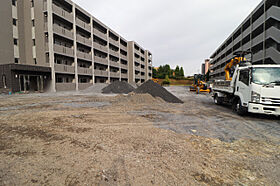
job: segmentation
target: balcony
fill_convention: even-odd
[[[253,55],[252,59],[254,62],[259,61],[264,59],[264,51],[262,50],[254,54]]]
[[[128,78],[128,74],[126,73],[121,73],[121,78],[126,78],[127,79]]]
[[[108,77],[108,71],[100,70],[94,70],[94,74],[95,76],[104,77]]]
[[[80,52],[82,51],[77,51],[77,57],[84,60],[92,61],[92,55],[90,53]]]
[[[253,29],[259,28],[258,27],[262,24],[263,24],[265,19],[265,15],[264,14],[258,18],[253,24]]]
[[[80,27],[81,28],[82,28],[90,33],[91,33],[91,28],[90,24],[86,23],[78,18],[76,18],[76,25]]]
[[[141,75],[139,74],[135,74],[135,78],[137,79],[141,79]]]
[[[92,43],[90,39],[83,37],[77,34],[76,36],[77,42],[78,42],[85,45],[89,47],[92,47]]]
[[[112,61],[110,59],[110,66],[113,67],[120,68],[120,64],[118,62]]]
[[[109,38],[109,42],[114,45],[118,47],[119,46],[119,42],[115,40],[114,40],[111,38]]]
[[[140,56],[140,51],[139,51],[135,49],[136,50],[134,50],[136,54]]]
[[[91,68],[88,68],[78,67],[78,74],[83,75],[92,75],[93,73]]]
[[[73,14],[66,11],[54,4],[52,6],[53,10],[53,14],[54,13],[59,16],[72,23],[73,21]]]
[[[122,54],[120,54],[120,57],[125,60],[127,60],[127,56],[126,56]]]
[[[120,73],[118,72],[110,72],[110,77],[113,78],[120,78]]]
[[[74,55],[74,49],[66,47],[65,47],[61,45],[54,44],[53,46],[54,48],[54,53],[56,53],[69,56],[69,57],[73,57]]]
[[[53,31],[54,33],[67,38],[72,40],[74,39],[73,32],[71,32],[71,31],[64,28],[56,24],[53,24]]]
[[[94,48],[101,51],[105,53],[108,53],[108,46],[104,46],[98,43],[94,42],[93,44],[93,48]]]
[[[59,64],[54,64],[55,73],[56,72],[63,73],[70,74],[68,73],[72,74],[75,74],[75,68],[76,67],[67,65]]]
[[[128,69],[128,65],[121,64],[120,66],[122,69],[126,69],[127,70]]]
[[[142,70],[141,69],[140,66],[135,66],[135,70],[138,71]]]
[[[253,44],[252,45],[253,47],[262,42],[263,42],[264,37],[264,33],[263,33],[259,35],[253,39]]]
[[[126,47],[121,44],[120,43],[120,48],[125,51],[127,52],[127,47]]]
[[[109,52],[110,54],[116,56],[114,57],[119,57],[119,53],[115,51],[110,49]]]
[[[108,59],[107,58],[103,58],[96,56],[94,56],[94,62],[97,63],[105,65],[108,65]]]
[[[105,40],[106,42],[107,40],[107,34],[106,34],[102,32],[97,29],[94,28],[93,30],[93,34],[96,35],[96,36],[101,38]]]

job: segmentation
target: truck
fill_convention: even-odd
[[[227,104],[231,104],[233,111],[240,115],[244,115],[249,112],[250,113],[273,115],[280,116],[280,65],[273,65],[263,64],[253,65],[245,60],[244,56],[246,53],[239,52],[236,57],[233,58],[230,63],[227,64],[225,68],[226,76],[225,80],[215,80],[212,87],[213,93],[214,103],[218,105]],[[230,70],[233,66],[235,67],[230,76]]]

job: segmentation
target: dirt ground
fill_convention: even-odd
[[[240,117],[232,113],[228,106],[215,106],[210,95],[197,95],[193,93],[189,93],[186,87],[168,87],[168,89],[183,100],[185,104],[175,104],[167,103],[158,98],[154,98],[149,95],[120,95],[104,96],[100,94],[65,93],[0,96],[0,185],[280,185],[280,118],[272,117],[251,115]]]

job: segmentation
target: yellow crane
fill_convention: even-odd
[[[233,54],[236,55],[233,59],[231,59],[229,63],[225,66],[224,70],[225,72],[225,76],[226,80],[231,81],[232,79],[232,77],[230,77],[230,72],[232,68],[233,67],[234,67],[238,64],[243,62],[247,62],[247,60],[244,56],[251,53],[252,52],[246,51],[240,51]]]

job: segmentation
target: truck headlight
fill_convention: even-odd
[[[252,91],[251,96],[251,101],[255,103],[260,103],[260,94],[256,93],[257,92]]]

